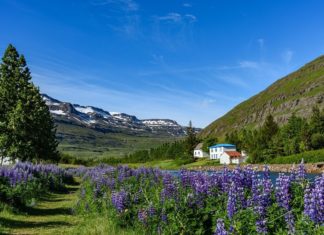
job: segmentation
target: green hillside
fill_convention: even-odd
[[[59,141],[58,149],[62,152],[78,157],[122,157],[137,150],[149,149],[150,148],[155,147],[167,142],[173,142],[181,137],[159,136],[155,136],[146,134],[140,135],[131,135],[123,133],[106,132],[102,132],[92,129],[70,124],[61,123],[57,123],[57,134]]]
[[[283,124],[286,123],[290,115],[294,112],[299,116],[304,117],[309,117],[312,111],[312,107],[316,105],[320,108],[324,108],[324,56],[321,56],[313,61],[305,65],[300,69],[277,81],[263,91],[238,105],[222,117],[213,122],[209,125],[200,133],[201,137],[210,137],[214,136],[221,137],[234,130],[238,130],[244,127],[248,127],[252,128],[261,125],[264,121],[267,115],[271,113],[279,124]]]

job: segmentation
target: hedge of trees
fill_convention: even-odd
[[[286,124],[280,127],[275,121],[272,115],[268,115],[264,124],[259,128],[252,130],[244,129],[240,131],[235,131],[226,135],[226,141],[237,145],[238,149],[243,149],[247,151],[250,157],[249,159],[251,163],[269,162],[276,157],[282,156],[286,156],[324,148],[324,110],[321,111],[318,107],[314,107],[311,116],[309,120],[299,117],[294,114],[293,113]]]

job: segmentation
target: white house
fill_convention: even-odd
[[[203,148],[203,143],[200,143],[195,147],[194,152],[194,156],[195,158],[199,158],[208,157],[208,154],[205,152],[204,152],[202,148]]]
[[[221,164],[239,164],[245,162],[247,158],[247,155],[245,151],[242,151],[241,153],[236,150],[236,146],[231,144],[219,144],[209,147],[210,153],[210,159],[219,159]]]
[[[236,146],[231,144],[218,144],[216,145],[210,146],[209,149],[210,155],[210,159],[220,159],[221,155],[226,151],[236,151]]]
[[[223,164],[239,164],[244,162],[245,160],[245,159],[242,155],[242,154],[236,151],[226,151],[221,155],[220,159],[220,163]]]
[[[9,157],[1,157],[0,155],[0,166],[3,165],[3,166],[6,165],[10,165],[14,164],[14,160],[13,162]]]

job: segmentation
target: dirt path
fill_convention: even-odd
[[[8,212],[4,212],[0,213],[1,224],[3,224],[5,234],[68,234],[79,221],[79,217],[73,215],[72,209],[76,202],[77,198],[77,191],[80,185],[73,185],[75,186],[68,185],[68,192],[62,193],[49,194],[48,197],[38,202],[36,206],[23,213],[15,214]]]

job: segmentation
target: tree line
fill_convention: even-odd
[[[261,127],[252,130],[244,129],[226,134],[225,141],[236,145],[238,149],[247,151],[249,155],[249,161],[252,163],[268,162],[275,157],[286,156],[305,152],[311,150],[315,150],[324,148],[324,110],[321,111],[318,107],[314,107],[311,116],[308,120],[300,117],[293,113],[289,118],[287,123],[280,127],[274,119],[272,115],[268,115],[264,123]]]
[[[199,140],[197,137],[191,121],[190,121],[187,129],[186,130],[186,139],[180,140],[170,143],[166,143],[159,146],[155,148],[152,148],[148,150],[140,150],[130,154],[124,158],[119,160],[122,162],[129,163],[140,162],[144,162],[156,160],[176,159],[183,160],[193,160],[193,151],[195,147],[199,142]]]
[[[0,165],[5,157],[12,160],[29,161],[58,161],[59,155],[57,149],[57,142],[55,138],[56,130],[48,108],[42,98],[39,90],[31,81],[32,77],[24,56],[19,54],[15,47],[10,44],[7,48],[0,64]]]

